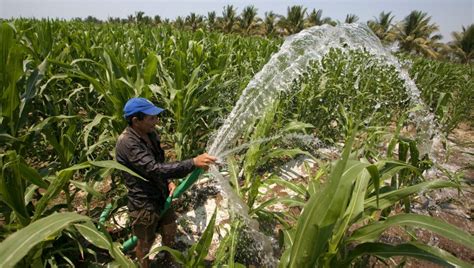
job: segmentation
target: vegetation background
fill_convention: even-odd
[[[285,37],[309,27],[342,23],[323,16],[321,10],[308,10],[302,6],[290,6],[284,16],[270,12],[260,19],[254,6],[247,6],[239,15],[233,5],[223,7],[222,15],[211,12],[204,16],[193,13],[172,21],[138,12],[125,19],[115,18],[101,21],[93,17],[69,20],[24,19],[2,20],[0,28],[0,166],[0,266],[73,266],[117,264],[121,266],[134,266],[133,259],[121,252],[119,243],[127,239],[125,234],[108,234],[107,227],[98,222],[105,203],[112,203],[114,212],[125,204],[126,192],[117,171],[127,169],[113,161],[115,139],[125,126],[121,108],[130,97],[139,96],[151,99],[168,112],[159,127],[170,158],[180,160],[199,153],[222,123],[251,79],[279,49]],[[377,262],[389,265],[406,263],[404,257],[416,257],[442,265],[468,266],[473,264],[472,254],[459,256],[434,246],[420,243],[414,228],[422,228],[460,243],[459,247],[473,248],[472,230],[464,230],[428,216],[412,213],[417,200],[433,189],[454,188],[465,194],[472,192],[472,162],[453,172],[446,169],[437,179],[426,179],[426,171],[433,167],[443,169],[431,156],[420,153],[417,146],[423,129],[409,129],[415,122],[409,115],[413,109],[402,80],[393,68],[364,51],[331,50],[320,62],[315,62],[293,84],[290,93],[282,95],[244,135],[243,140],[266,140],[251,144],[228,159],[225,169],[233,189],[249,207],[249,215],[261,223],[263,232],[281,238],[276,255],[284,267],[313,267],[368,266]],[[472,127],[474,95],[473,63],[474,53],[474,24],[468,25],[453,34],[453,42],[441,43],[437,26],[425,12],[413,11],[400,21],[395,21],[391,12],[384,12],[367,24],[384,45],[391,48],[415,81],[430,112],[434,114],[439,128],[444,135],[444,158],[449,159],[450,136],[460,125]],[[214,265],[263,265],[262,260],[245,251],[245,245],[251,244],[237,215],[232,215],[232,222],[211,263],[205,261],[214,231],[214,220],[209,224],[200,241],[181,252],[166,248],[185,266]],[[309,170],[303,181],[289,181],[280,177],[274,168],[302,154],[317,160],[317,170]],[[282,138],[291,134],[315,136],[327,147],[336,147],[338,157],[326,157],[311,144]],[[378,238],[392,226],[400,226],[410,239],[399,244],[385,243]],[[259,191],[275,184],[293,190],[295,195],[269,198]],[[465,138],[457,143],[461,148],[472,148],[472,140]],[[359,22],[356,15],[348,14],[345,23]],[[285,204],[285,210],[270,210],[273,204]],[[465,149],[464,156],[473,154]]]

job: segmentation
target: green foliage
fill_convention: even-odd
[[[397,39],[400,43],[400,49],[407,52],[420,54],[427,57],[438,58],[439,54],[436,49],[439,45],[438,41],[443,37],[439,34],[435,33],[439,31],[439,26],[431,22],[431,17],[425,12],[414,10],[408,15],[397,25],[395,26]]]
[[[283,202],[290,203],[285,198],[268,200],[254,208],[255,202],[260,194],[258,189],[262,186],[263,180],[263,170],[267,169],[276,163],[280,163],[282,159],[289,159],[299,155],[305,155],[312,157],[308,152],[298,148],[291,148],[298,143],[291,141],[286,141],[286,137],[290,137],[293,134],[304,133],[311,129],[313,125],[285,118],[280,101],[275,101],[272,106],[268,107],[263,117],[250,128],[247,133],[252,141],[248,144],[243,144],[248,148],[241,160],[241,167],[243,175],[243,183],[239,183],[242,179],[238,177],[239,172],[239,166],[234,158],[230,158],[229,164],[229,168],[231,172],[231,182],[238,195],[247,200],[247,204],[250,209],[249,214],[252,215],[261,213],[265,207],[278,202]],[[278,130],[279,135],[270,136]],[[301,202],[298,197],[294,202]]]
[[[48,218],[45,218],[40,221],[34,223],[10,236],[0,244],[0,251],[2,255],[1,261],[2,267],[12,267],[26,255],[30,249],[50,236],[60,231],[75,221],[83,221],[89,218],[72,213],[70,214],[58,214],[52,215]]]
[[[135,176],[145,180],[145,179],[138,174],[126,167],[114,161],[107,160],[105,161],[100,161],[84,162],[59,171],[57,172],[55,176],[51,177],[52,182],[47,189],[47,190],[39,200],[35,208],[35,212],[33,217],[33,221],[39,218],[43,213],[49,203],[63,190],[68,194],[68,186],[73,176],[75,171],[87,168],[94,166],[111,169],[111,168],[119,170],[125,171]],[[70,209],[72,200],[72,198],[68,198],[66,201]]]
[[[326,142],[333,143],[347,136],[350,122],[359,119],[364,123],[359,126],[364,132],[368,126],[383,126],[400,117],[408,107],[408,97],[406,91],[403,87],[403,83],[392,66],[387,66],[383,62],[360,51],[353,51],[344,53],[339,50],[332,50],[322,58],[321,63],[314,63],[308,72],[299,79],[294,85],[294,94],[286,97],[286,102],[283,109],[296,120],[312,124],[315,128],[318,138]]]
[[[412,66],[410,70],[410,75],[415,78],[416,83],[422,93],[422,98],[431,109],[438,119],[443,131],[448,134],[462,122],[470,123],[474,122],[474,114],[472,111],[472,103],[474,103],[474,79],[472,67],[444,62],[433,61],[421,58],[416,58],[413,62]]]
[[[24,195],[26,190],[27,182],[24,175],[21,171],[25,165],[15,151],[9,151],[5,154],[0,154],[0,166],[1,170],[0,185],[0,193],[2,202],[8,205],[15,214],[16,218],[21,225],[24,226],[28,225],[30,221],[30,216],[26,207]],[[43,180],[36,178],[39,184],[44,185]]]
[[[457,183],[445,181],[434,181],[419,183],[415,180],[400,189],[396,188],[386,188],[383,194],[379,192],[379,185],[397,175],[409,171],[419,174],[418,169],[411,165],[400,161],[378,161],[371,164],[365,159],[353,160],[349,154],[352,141],[348,140],[341,159],[335,162],[329,176],[328,181],[312,194],[310,198],[304,206],[295,226],[290,228],[285,237],[285,250],[280,261],[280,267],[335,267],[348,266],[356,261],[357,257],[367,254],[385,258],[396,256],[410,256],[425,259],[436,263],[462,265],[466,264],[450,254],[439,249],[418,243],[404,244],[395,247],[379,243],[373,244],[380,236],[384,230],[391,226],[409,226],[427,229],[472,248],[472,236],[464,231],[444,222],[426,216],[410,214],[388,215],[379,218],[374,216],[376,212],[384,211],[401,201],[405,202],[410,195],[418,193],[420,189],[435,189],[445,187],[459,187]],[[349,232],[350,226],[356,226],[354,231]],[[353,242],[359,243],[355,248],[351,246]]]
[[[374,20],[372,20],[368,21],[368,25],[371,29],[383,43],[389,43],[393,41],[395,39],[396,35],[394,31],[394,27],[392,26],[392,22],[394,18],[394,15],[390,14],[393,12],[382,12],[378,15],[380,16]]]
[[[123,255],[117,244],[112,244],[111,238],[106,234],[100,233],[92,224],[89,217],[70,213],[55,214],[41,218],[46,214],[52,213],[47,208],[63,189],[68,197],[69,187],[65,187],[70,183],[92,195],[101,196],[95,189],[86,183],[72,180],[72,177],[76,171],[88,168],[93,166],[110,169],[117,169],[129,172],[139,177],[139,175],[114,161],[94,161],[81,163],[59,171],[55,176],[47,178],[50,183],[32,168],[27,165],[14,151],[9,151],[4,155],[0,155],[0,165],[2,169],[0,188],[1,200],[9,206],[14,213],[14,217],[3,212],[5,219],[17,220],[23,228],[7,237],[5,241],[5,248],[11,247],[9,237],[19,237],[24,240],[20,234],[24,234],[27,238],[32,231],[43,229],[37,226],[46,226],[47,231],[52,233],[45,233],[38,231],[38,235],[49,237],[73,223],[67,219],[77,222],[76,215],[81,222],[85,221],[89,222],[81,225],[76,225],[77,230],[87,239],[96,246],[107,250],[118,265],[130,267],[133,263]],[[27,259],[33,258],[40,262],[40,257],[52,261],[55,256],[48,249],[54,241],[50,239],[48,243],[38,243],[42,241],[38,236],[31,237],[39,241],[25,242],[28,246],[19,247],[23,255],[14,253],[12,264],[28,254]],[[46,190],[35,205],[33,212],[28,204],[31,200],[29,189],[35,190],[40,187]],[[71,244],[69,239],[62,242],[66,250],[78,251],[77,245],[71,245],[71,250],[65,246]],[[27,253],[31,248],[38,244],[36,253]],[[77,241],[77,232],[73,231],[69,236]],[[66,202],[69,207],[73,198],[67,198]],[[8,257],[4,265],[11,265]],[[58,253],[72,263],[67,257]],[[48,257],[48,253],[53,255]],[[3,242],[0,247],[4,246]]]
[[[472,249],[474,248],[474,241],[470,235],[466,235],[466,232],[442,221],[428,216],[412,214],[400,214],[389,217],[383,221],[375,222],[357,229],[351,236],[349,241],[368,242],[374,242],[382,233],[386,229],[394,225],[413,226],[426,229],[432,231],[459,243],[467,246]]]
[[[219,267],[227,265],[228,268],[235,267],[239,267],[244,266],[234,261],[238,244],[239,237],[241,232],[242,232],[243,224],[241,220],[234,216],[235,217],[231,224],[230,229],[226,234],[219,244],[219,246],[215,255],[215,260],[212,267]]]
[[[313,266],[316,264],[326,250],[326,243],[314,243],[314,241],[327,241],[330,239],[334,226],[338,220],[343,215],[345,206],[349,197],[349,192],[355,175],[362,171],[366,165],[355,163],[348,163],[350,150],[354,136],[346,143],[346,147],[343,153],[342,160],[338,161],[331,174],[328,185],[317,195],[312,195],[305,206],[296,226],[296,230],[291,248],[287,248],[287,251],[283,254],[280,267],[292,267],[296,266],[300,267]],[[347,169],[346,180],[342,179]]]
[[[282,19],[279,23],[281,26],[286,32],[289,35],[297,33],[304,29],[304,22],[306,14],[306,10],[308,10],[304,7],[299,5],[295,5],[287,8],[287,16]]]
[[[179,160],[196,154],[205,143],[210,132],[218,126],[220,118],[230,110],[245,85],[277,48],[280,42],[256,38],[227,37],[198,30],[193,33],[174,30],[168,27],[159,28],[124,26],[118,31],[112,25],[97,25],[74,22],[40,21],[16,20],[13,27],[5,23],[1,24],[4,43],[2,55],[2,67],[6,68],[2,75],[2,86],[6,87],[2,96],[1,124],[11,130],[7,133],[0,133],[11,140],[16,139],[18,130],[31,127],[50,116],[75,116],[79,114],[83,116],[78,125],[93,123],[84,138],[96,151],[93,156],[87,147],[87,157],[103,156],[126,124],[122,117],[123,106],[130,97],[139,96],[148,98],[167,109],[168,115],[163,123],[165,133],[164,140],[175,145]],[[20,66],[24,57],[31,59],[25,72]],[[7,81],[20,81],[13,84]],[[33,31],[38,31],[37,37]]]
[[[94,250],[105,249],[114,260],[110,265],[129,267],[134,265],[120,250],[109,235],[96,229],[88,217],[70,213],[54,214],[61,209],[75,210],[72,205],[78,191],[86,192],[88,205],[92,198],[104,198],[94,186],[118,169],[136,174],[112,160],[116,138],[126,125],[122,115],[122,107],[129,97],[139,96],[148,98],[167,110],[159,125],[164,146],[175,148],[174,159],[185,159],[201,152],[210,136],[220,125],[249,81],[279,47],[282,41],[205,32],[202,18],[194,13],[177,25],[194,31],[180,31],[156,17],[157,26],[141,11],[124,23],[84,23],[80,21],[36,20],[20,19],[0,24],[0,142],[0,212],[5,224],[0,227],[1,235],[6,238],[0,245],[0,266],[27,265],[46,266],[76,265],[79,258],[96,257]],[[293,84],[294,90],[269,107],[264,117],[253,124],[243,138],[251,140],[244,154],[229,156],[228,169],[233,187],[249,206],[249,214],[263,223],[277,221],[281,224],[284,250],[280,266],[337,266],[357,263],[360,257],[368,254],[383,258],[399,255],[420,257],[440,264],[465,265],[447,252],[415,242],[394,246],[374,243],[383,229],[393,225],[409,225],[428,229],[472,247],[472,237],[441,222],[430,223],[424,218],[409,214],[390,216],[393,206],[403,204],[409,213],[410,197],[424,190],[462,186],[456,181],[424,181],[420,174],[431,164],[417,150],[416,143],[400,134],[408,108],[408,96],[395,69],[361,51],[343,52],[332,49],[319,63],[315,63]],[[431,108],[447,134],[461,122],[472,122],[473,84],[472,67],[415,59],[410,71],[422,93],[422,98]],[[311,156],[305,147],[285,140],[285,135],[296,133],[315,135],[328,144],[337,145],[344,139],[355,139],[355,150],[347,143],[342,159],[330,166],[321,161],[316,176],[312,171],[309,182],[288,181],[279,177],[273,168],[299,155]],[[268,34],[284,34],[279,27],[290,33],[298,32],[308,24],[329,24],[330,18],[322,19],[319,10],[308,19],[302,6],[289,7],[286,19],[268,13]],[[247,35],[260,33],[254,7],[248,7],[239,19],[233,6],[226,6],[222,18],[214,18],[214,26],[226,32],[241,31]],[[217,251],[215,266],[238,267],[242,223],[236,218]],[[207,254],[214,229],[216,212],[200,241],[183,253],[164,247],[157,249],[170,252],[179,262],[188,266],[201,267]],[[260,189],[275,184],[297,193],[293,197],[281,196],[263,199]],[[381,156],[379,145],[383,133],[394,133],[387,126],[398,120],[398,125],[385,157]],[[393,39],[389,13],[380,18],[380,34]],[[304,208],[301,216],[289,211],[273,211],[269,208],[276,204],[283,204],[290,208]],[[429,44],[418,41],[408,44],[429,51]],[[367,224],[350,235],[348,230],[363,222]],[[370,233],[370,239],[361,239],[360,233]],[[356,138],[351,135],[355,128],[360,132]],[[96,247],[83,245],[84,238]],[[422,15],[422,25],[431,26]]]
[[[16,137],[18,133],[28,122],[28,113],[32,110],[30,104],[37,94],[38,85],[43,78],[48,66],[45,55],[35,67],[35,61],[31,60],[27,61],[24,68],[22,65],[28,49],[25,45],[19,42],[20,37],[13,26],[4,22],[0,26],[0,35],[2,42],[0,54],[0,87],[1,91],[0,100],[0,126],[2,126],[1,134],[8,129],[9,135]]]
[[[340,263],[341,267],[349,267],[350,262],[354,261],[358,257],[368,254],[376,256],[379,258],[385,259],[396,256],[404,256],[427,260],[432,263],[448,267],[470,267],[470,264],[467,263],[460,260],[448,253],[440,249],[431,247],[421,243],[415,242],[409,242],[411,243],[401,244],[394,246],[381,243],[364,243],[357,246],[355,248],[349,255],[345,263]]]
[[[114,261],[111,265],[117,265],[120,267],[135,267],[136,265],[127,257],[123,254],[121,249],[119,245],[113,242],[112,239],[108,233],[103,233],[96,228],[90,221],[89,221],[81,224],[77,223],[73,225],[83,237],[92,243],[96,246],[100,248],[108,250]]]
[[[454,41],[449,44],[452,50],[454,55],[463,63],[468,63],[468,64],[474,60],[474,24],[471,24],[466,27],[462,26],[462,32],[453,32],[452,35],[454,37]]]
[[[187,250],[183,253],[177,250],[164,246],[159,247],[152,250],[150,252],[146,257],[152,254],[162,251],[166,251],[173,256],[174,260],[186,267],[204,267],[204,258],[207,256],[214,232],[215,223],[217,211],[217,208],[211,217],[210,221],[198,242],[194,244]]]
[[[2,171],[0,185],[1,214],[8,223],[1,228],[3,236],[7,236],[18,228],[25,227],[62,208],[74,211],[72,205],[77,193],[83,191],[87,193],[86,206],[94,198],[104,198],[97,191],[94,185],[117,170],[125,170],[134,173],[111,160],[116,138],[126,125],[122,115],[123,106],[129,97],[140,96],[148,98],[166,109],[168,114],[161,127],[163,142],[175,146],[178,160],[192,156],[202,150],[210,133],[219,126],[220,120],[232,107],[245,85],[278,47],[281,42],[258,38],[226,37],[219,34],[197,30],[193,33],[178,31],[167,26],[156,28],[147,26],[142,13],[138,24],[121,26],[88,24],[77,21],[72,22],[21,19],[1,24],[0,33],[2,41],[0,57],[1,67],[0,130],[0,160]],[[69,255],[48,250],[51,244],[37,246],[50,256],[47,262],[55,263],[55,254],[71,265],[77,260]],[[117,257],[116,252],[104,246],[106,238],[92,242],[109,251],[112,257]],[[66,240],[65,250],[78,250],[73,240]],[[65,200],[57,200],[62,192]],[[37,168],[46,162],[47,168]],[[92,165],[100,168],[90,169]]]
[[[133,265],[131,261],[125,257],[117,246],[112,244],[111,240],[107,240],[104,235],[98,231],[90,221],[90,218],[74,213],[57,213],[41,219],[16,232],[0,243],[0,267],[13,267],[30,252],[30,250],[36,249],[40,255],[43,248],[34,247],[39,244],[43,244],[55,239],[60,236],[62,231],[66,229],[73,224],[87,239],[95,241],[97,246],[109,249],[115,253],[113,255],[119,265]]]

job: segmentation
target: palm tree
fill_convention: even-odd
[[[309,27],[314,26],[318,26],[323,24],[322,14],[322,10],[321,9],[315,10],[317,9],[313,9],[311,13],[308,15],[307,22],[307,26]]]
[[[185,25],[185,23],[184,19],[180,16],[179,16],[175,19],[174,24],[174,26],[178,29],[183,29]]]
[[[455,56],[459,58],[462,63],[468,63],[474,60],[474,24],[470,24],[466,29],[463,25],[462,32],[453,32],[452,35],[455,41],[450,42],[449,45],[453,52]]]
[[[264,34],[268,36],[271,36],[276,34],[276,32],[277,28],[276,28],[278,20],[278,14],[277,16],[274,12],[270,11],[271,12],[265,12],[264,25]]]
[[[160,15],[155,15],[154,18],[154,23],[157,25],[162,23],[162,19],[161,19]]]
[[[396,36],[394,30],[393,32],[392,22],[394,18],[394,16],[389,12],[387,13],[383,12],[381,13],[380,13],[378,18],[375,18],[375,20],[371,20],[367,23],[369,27],[383,43],[389,43],[394,41]]]
[[[193,11],[191,14],[186,17],[185,22],[186,25],[190,27],[192,31],[196,31],[199,28],[201,28],[203,23],[204,19],[202,15],[196,15]]]
[[[122,20],[118,17],[113,18],[115,17],[108,17],[107,21],[110,23],[120,23],[121,21]]]
[[[143,16],[142,20],[141,21],[142,24],[151,25],[153,21],[153,19],[149,16]]]
[[[345,23],[354,23],[358,21],[359,19],[359,17],[354,14],[347,14],[346,16]]]
[[[422,54],[432,58],[437,58],[440,56],[437,50],[439,50],[442,46],[438,41],[443,37],[438,34],[432,35],[439,30],[438,26],[435,24],[430,22],[431,18],[424,12],[414,10],[410,13],[399,25],[395,26],[396,30],[397,39],[400,43],[400,49],[410,53]]]
[[[135,17],[132,15],[128,15],[127,17],[127,21],[128,23],[132,23],[135,22]]]
[[[243,10],[241,14],[240,21],[240,26],[241,32],[242,30],[245,35],[249,35],[255,28],[257,28],[258,24],[257,24],[260,20],[257,16],[257,10],[258,9],[253,6],[248,6],[243,9]]]
[[[328,24],[334,26],[335,26],[339,23],[337,21],[332,19],[329,17],[325,17],[323,20],[323,24]]]
[[[280,19],[280,24],[282,28],[286,31],[287,34],[294,34],[299,32],[304,29],[304,26],[306,10],[307,9],[302,6],[296,5],[298,6],[292,6],[287,8],[287,16],[281,20]]]
[[[86,22],[97,23],[101,23],[101,20],[100,20],[93,16],[89,15],[89,17],[88,15],[84,21]]]
[[[137,11],[139,12],[136,12],[136,16],[135,17],[136,21],[134,22],[138,23],[141,23],[143,20],[145,12],[141,11]]]
[[[336,23],[329,17],[322,18],[322,12],[324,12],[320,9],[316,10],[317,9],[313,9],[311,13],[308,15],[307,20],[307,27],[315,26],[319,26],[325,24],[335,25]]]
[[[221,25],[222,29],[225,33],[229,33],[233,30],[235,23],[237,19],[236,14],[236,9],[234,9],[233,5],[226,5],[228,6],[224,7],[222,14],[223,15],[221,19]]]
[[[207,19],[207,23],[208,29],[212,31],[212,29],[213,31],[216,25],[216,12],[214,11],[210,12],[208,12]]]

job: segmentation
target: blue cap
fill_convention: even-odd
[[[157,115],[163,111],[165,110],[156,106],[150,101],[144,98],[135,97],[137,98],[132,98],[128,100],[124,107],[123,111],[124,113],[124,117],[126,118],[138,112],[141,112],[147,115]]]

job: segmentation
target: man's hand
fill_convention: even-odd
[[[169,182],[168,184],[169,196],[172,196],[174,191],[176,187],[176,186],[173,182]]]
[[[216,157],[208,155],[209,154],[205,153],[193,158],[194,165],[197,167],[202,168],[206,170],[209,168],[209,165],[214,164],[217,159]]]

